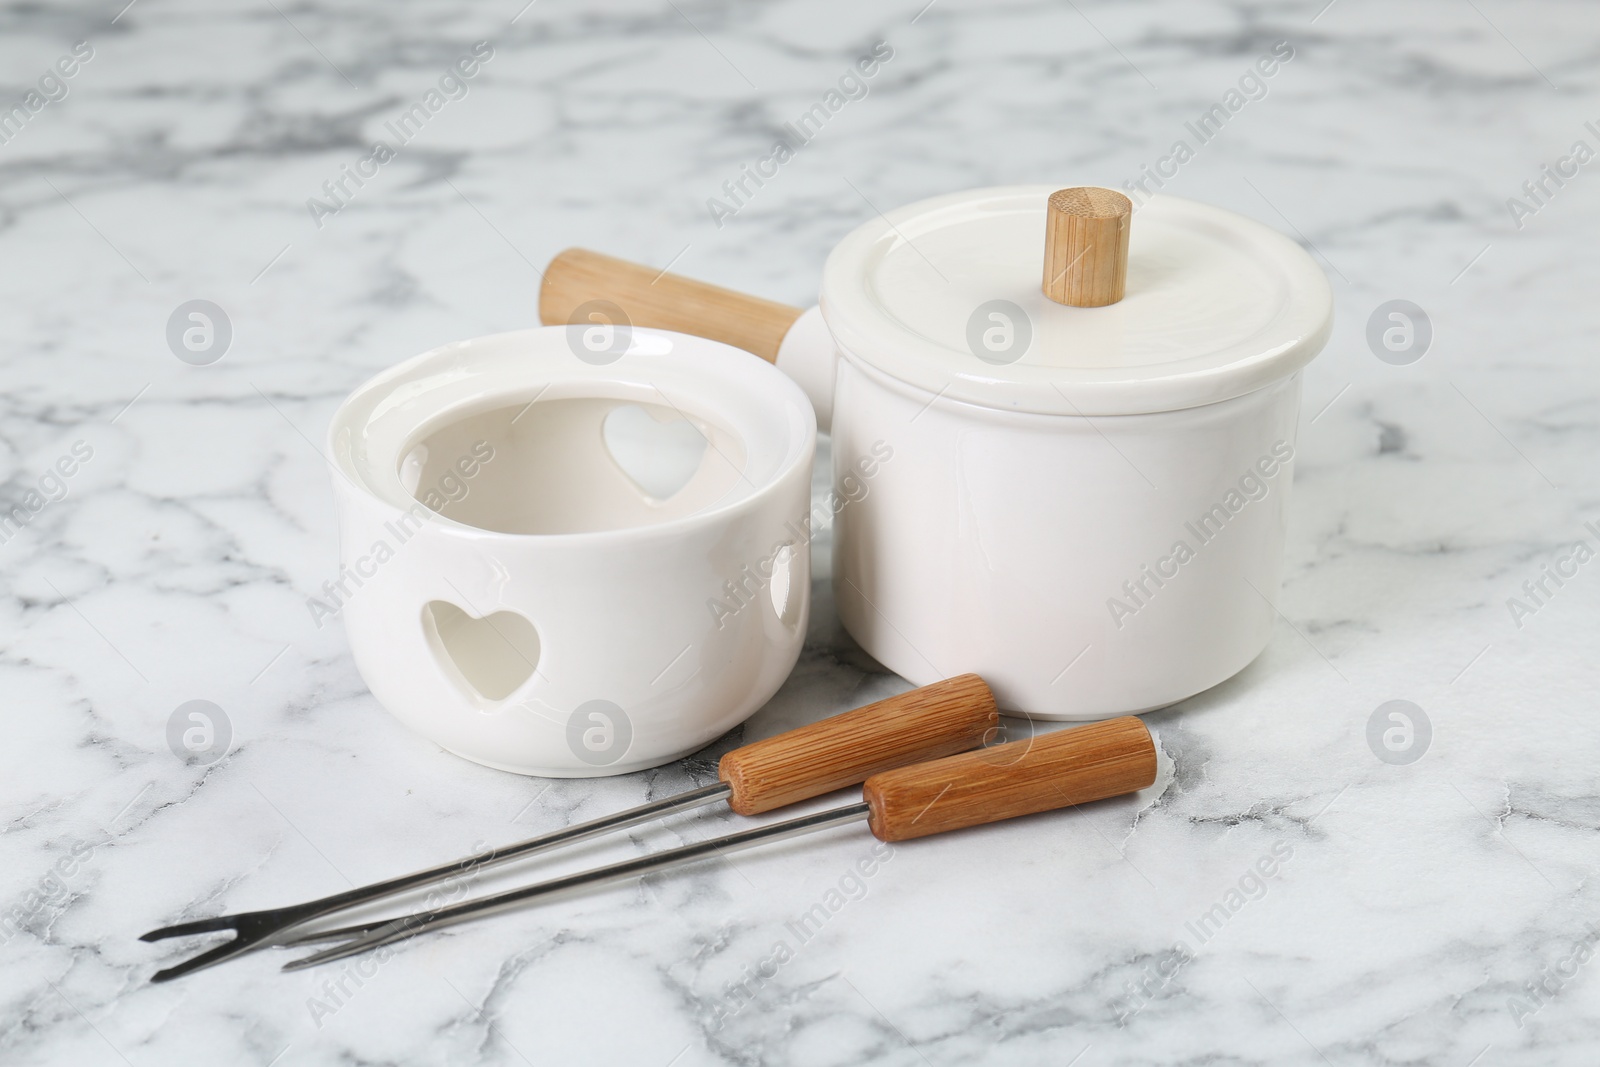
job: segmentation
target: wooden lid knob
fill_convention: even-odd
[[[1093,187],[1076,187],[1056,191],[1048,198],[1042,292],[1055,302],[1076,307],[1100,307],[1118,302],[1124,296],[1132,209],[1131,200],[1117,191]]]

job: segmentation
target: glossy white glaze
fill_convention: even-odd
[[[836,347],[819,307],[811,307],[805,311],[784,336],[774,364],[802,388],[813,406],[820,431],[827,433],[831,428],[838,358]]]
[[[447,345],[389,369],[355,391],[329,424],[344,568],[328,607],[341,615],[357,665],[373,694],[404,723],[452,752],[500,769],[552,777],[626,773],[680,758],[737,725],[776,692],[799,655],[809,604],[809,550],[787,528],[806,511],[816,425],[801,391],[763,361],[716,342],[658,331],[634,330],[625,350],[599,364],[576,357],[566,327],[546,327]],[[608,447],[605,423],[615,411],[641,408],[698,440],[697,463],[666,500],[648,494]],[[644,456],[680,447],[668,428]]]
[[[1288,505],[1300,389],[1298,376],[1224,403],[1157,414],[1094,418],[1002,412],[925,395],[847,360],[840,366],[833,447],[836,484],[856,476],[887,444],[893,459],[879,464],[865,496],[840,513],[834,541],[835,598],[844,627],[877,659],[919,684],[966,670],[988,679],[1002,708],[1044,719],[1091,719],[1164,707],[1217,684],[1252,661],[1272,635]]]
[[[831,252],[823,272],[821,306],[836,343],[860,362],[928,393],[1001,410],[1090,417],[1152,413],[1214,404],[1281,381],[1308,363],[1325,345],[1332,325],[1332,296],[1324,273],[1307,252],[1275,230],[1230,211],[1176,196],[1154,196],[1137,209],[1132,219],[1126,296],[1110,307],[1076,308],[1054,303],[1041,290],[1046,200],[1057,185],[1010,186],[954,192],[898,208],[859,226]],[[1006,301],[1011,308],[984,314],[993,301]],[[986,344],[984,330],[1001,330]]]

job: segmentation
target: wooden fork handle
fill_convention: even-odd
[[[864,798],[870,808],[869,827],[883,841],[901,841],[947,831],[1075,805],[1137,791],[1155,782],[1157,751],[1144,721],[1128,716],[879,773],[865,781]]]
[[[863,782],[879,771],[975,749],[999,724],[993,693],[978,675],[968,674],[935,683],[727,752],[719,762],[719,776],[733,788],[728,804],[738,814],[756,814]]]

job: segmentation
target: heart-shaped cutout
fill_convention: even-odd
[[[700,469],[709,442],[694,423],[670,408],[628,404],[612,408],[603,421],[603,438],[612,459],[628,478],[646,495],[657,501],[669,500],[685,487]]]
[[[540,655],[540,640],[536,629],[528,619],[513,611],[500,611],[479,618],[446,601],[432,601],[423,609],[423,624],[431,645],[447,671],[472,695],[491,702],[503,700],[522,686],[535,671]]]

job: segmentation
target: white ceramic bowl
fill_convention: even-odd
[[[406,725],[457,755],[500,769],[556,777],[625,773],[681,758],[737,724],[768,700],[790,672],[801,648],[809,609],[809,549],[792,532],[807,513],[816,422],[803,392],[773,367],[741,350],[687,335],[638,328],[587,352],[568,328],[550,326],[445,345],[384,372],[358,389],[335,414],[329,432],[343,567],[325,602],[344,622],[359,671],[376,697]]]

